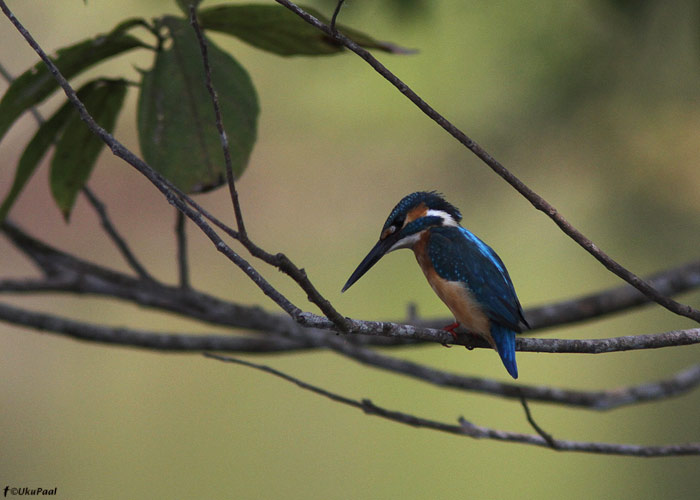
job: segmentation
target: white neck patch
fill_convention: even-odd
[[[444,211],[439,210],[429,209],[426,214],[426,216],[433,216],[440,217],[443,221],[443,226],[458,226],[458,224],[450,214]]]
[[[417,243],[421,236],[422,232],[423,231],[410,235],[399,240],[393,245],[388,249],[387,253],[400,249],[405,248],[412,248],[415,243]]]

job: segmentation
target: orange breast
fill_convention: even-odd
[[[431,263],[427,253],[427,244],[430,236],[426,230],[413,248],[416,258],[430,285],[441,300],[445,303],[459,323],[471,332],[479,335],[486,339],[495,349],[495,344],[490,333],[490,321],[470,292],[461,283],[446,280],[438,275]]]

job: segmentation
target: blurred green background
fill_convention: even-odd
[[[698,498],[699,458],[639,459],[553,452],[544,449],[463,438],[397,425],[330,402],[271,376],[193,355],[162,354],[78,342],[0,324],[0,486],[58,487],[58,498]],[[348,0],[341,22],[420,52],[410,56],[380,56],[387,66],[552,204],[605,251],[640,275],[697,259],[700,240],[700,7],[696,0],[541,2],[459,0],[409,3]],[[342,297],[338,290],[374,242],[388,212],[403,195],[418,189],[437,189],[464,211],[464,224],[499,251],[527,308],[620,284],[615,278],[355,56],[284,59],[213,34],[248,69],[259,92],[262,111],[259,136],[250,166],[238,185],[249,233],[265,249],[284,252],[307,271],[320,290],[347,316],[366,319],[401,319],[412,301],[424,317],[447,317],[447,310],[428,287],[410,252],[393,253]],[[252,358],[327,389],[394,409],[452,423],[461,415],[477,424],[531,433],[518,402],[436,388],[320,352]],[[700,440],[699,391],[678,398],[605,413],[531,404],[537,422],[556,438],[646,444],[668,444]],[[155,190],[126,165],[105,152],[90,181],[137,254],[162,281],[176,281],[172,210]],[[520,383],[584,389],[603,389],[664,378],[700,359],[700,346],[594,356],[519,354]],[[9,4],[46,49],[52,50],[110,29],[122,18],[178,12],[171,1],[22,2]],[[12,219],[63,249],[127,270],[83,198],[66,226],[49,196],[45,164],[12,210]],[[48,295],[0,297],[3,301],[89,321],[163,331],[228,332],[103,299]],[[276,309],[194,229],[190,230],[193,284],[222,297]],[[655,305],[601,321],[550,331],[550,337],[585,338],[651,333],[694,326]],[[507,376],[494,352],[429,346],[395,351],[396,355],[452,371],[506,380]],[[9,189],[17,159],[36,125],[26,116],[1,143],[0,197]],[[1,63],[16,76],[38,59],[4,17],[0,23]],[[144,50],[97,68],[77,81],[99,74],[136,76],[151,60]],[[34,275],[33,267],[2,238],[0,245],[1,277]],[[120,117],[116,137],[136,149],[133,90],[128,110]],[[225,189],[197,198],[225,220],[233,221]],[[300,306],[315,310],[279,272],[259,266],[266,276]],[[680,296],[681,301],[699,306],[700,292]],[[54,98],[41,107],[47,113],[60,102]],[[330,13],[331,3],[315,4]]]

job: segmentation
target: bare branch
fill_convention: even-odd
[[[178,270],[180,287],[185,289],[190,288],[190,284],[188,262],[187,242],[185,220],[184,214],[180,211],[176,211],[176,224],[175,228],[177,251]]]
[[[328,337],[325,343],[336,352],[363,364],[411,377],[437,386],[515,399],[524,397],[531,401],[545,402],[577,407],[600,411],[612,410],[620,407],[659,400],[684,394],[700,385],[700,364],[694,365],[667,378],[634,386],[620,387],[598,391],[585,391],[496,381],[491,379],[448,372],[410,361],[382,354],[375,350],[346,342],[336,337]]]
[[[336,24],[337,18],[343,5],[345,0],[338,0],[337,4],[332,15],[331,21],[330,24],[330,29],[334,32],[336,32]]]
[[[277,325],[266,315],[256,321],[243,314],[237,315],[237,310],[220,310],[214,305],[211,310],[219,312],[232,323],[250,324],[254,330],[267,322],[269,331],[264,338],[223,335],[189,335],[178,333],[158,333],[119,327],[106,327],[23,309],[0,303],[0,320],[80,340],[163,351],[194,352],[209,350],[245,353],[288,352],[318,348],[329,348],[361,363],[398,373],[439,386],[516,399],[525,397],[529,400],[600,410],[609,410],[623,406],[664,399],[682,394],[700,385],[700,365],[695,365],[666,379],[644,384],[601,391],[580,391],[544,386],[517,385],[510,383],[446,372],[408,361],[387,356],[358,345],[362,340],[360,336],[339,337],[332,332],[301,328],[285,316],[279,316]],[[192,302],[206,303],[189,289]],[[163,300],[167,300],[168,292],[164,289]]]
[[[140,284],[130,277],[75,258],[31,238],[10,223],[4,223],[3,229],[44,271],[47,275],[57,277],[53,290],[59,285],[65,292],[106,294],[131,300],[143,305],[151,305],[212,322],[222,321],[227,325],[266,330],[272,323],[279,324],[272,315],[267,315],[258,309],[229,304],[197,293],[150,282]],[[667,347],[700,343],[700,328],[645,335],[626,336],[604,339],[540,339],[520,337],[516,341],[516,348],[521,351],[537,352],[582,353],[598,354],[608,352]],[[366,321],[348,319],[350,333],[378,337],[387,337],[407,340],[446,343],[455,343],[450,333],[444,330],[390,322]],[[294,319],[299,325],[330,331],[337,331],[336,325],[325,317],[306,312],[299,312]],[[469,347],[490,348],[486,343],[470,336],[461,336],[460,343]],[[230,313],[235,311],[235,315],[223,318],[219,312],[222,308]],[[207,306],[213,302],[217,304],[213,311]],[[4,282],[5,290],[13,283]],[[22,291],[20,286],[12,291]],[[23,291],[34,291],[30,288]]]
[[[534,419],[531,413],[529,406],[525,397],[521,396],[520,400],[526,415],[526,419],[537,433],[539,435],[546,441],[551,448],[556,450],[557,446],[555,441],[552,436],[541,428]]]
[[[549,442],[541,436],[504,431],[476,425],[461,418],[459,426],[419,417],[409,414],[385,409],[376,405],[367,399],[359,400],[348,398],[305,382],[268,366],[252,363],[241,359],[205,353],[205,356],[222,362],[238,364],[271,374],[296,385],[301,388],[323,396],[333,401],[359,409],[370,415],[375,415],[396,422],[415,427],[426,428],[477,439],[488,439],[547,447],[553,447],[559,451],[571,451],[630,456],[653,457],[696,455],[700,454],[700,443],[664,446],[643,446],[637,445],[574,441],[553,439]]]
[[[175,333],[158,333],[119,327],[112,327],[97,325],[33,311],[29,311],[6,304],[0,303],[0,318],[7,322],[32,328],[37,330],[66,336],[78,340],[114,345],[143,348],[160,351],[197,352],[204,350],[211,350],[256,353],[285,351],[291,348],[300,349],[315,347],[310,341],[305,347],[300,342],[277,336],[268,336],[263,338],[223,335],[191,335]]]
[[[75,256],[67,254],[29,235],[9,221],[0,228],[16,246],[38,265],[46,275],[55,277],[47,282],[20,280],[0,281],[0,292],[23,292],[60,291],[82,294],[98,294],[129,300],[139,305],[159,308],[212,323],[237,326],[229,320],[231,316],[221,315],[217,311],[226,310],[231,314],[236,305],[214,299],[206,294],[174,292],[162,284],[144,286],[125,274],[90,263]],[[533,328],[529,333],[542,327],[554,326],[559,321],[563,324],[608,314],[649,302],[646,297],[628,285],[604,291],[592,295],[526,310],[525,314]],[[700,261],[658,273],[649,279],[669,293],[676,293],[700,287]],[[438,329],[448,323],[450,319],[420,320],[414,317],[409,322],[417,326]],[[389,337],[380,340],[375,337],[374,343],[404,345],[408,342],[415,343],[412,339]],[[257,315],[247,309],[235,309],[241,315]],[[263,330],[269,328],[269,322],[264,322]],[[209,307],[213,300],[218,304],[214,307]],[[276,316],[275,322],[280,325],[280,321]],[[200,313],[193,316],[193,310]]]
[[[682,304],[663,295],[651,285],[625,268],[610,257],[572,225],[553,206],[532,190],[474,141],[428,104],[407,85],[391,72],[366,50],[341,33],[333,30],[289,0],[276,0],[277,2],[339,42],[365,60],[378,73],[394,86],[424,113],[478,157],[529,201],[536,209],[543,212],[566,234],[575,241],[609,270],[639,290],[652,300],[678,315],[685,316],[700,322],[700,311],[688,305]]]
[[[324,298],[307,277],[305,271],[292,263],[285,255],[280,253],[273,255],[265,251],[250,240],[245,229],[233,173],[228,139],[223,124],[223,120],[217,93],[212,82],[207,43],[197,20],[195,5],[190,5],[190,22],[194,29],[197,37],[202,55],[205,77],[205,84],[212,101],[217,129],[219,133],[225,160],[227,180],[236,218],[238,230],[238,239],[252,255],[277,268],[289,275],[307,294],[309,300],[320,308],[324,315],[334,323],[341,332],[348,332],[348,325],[346,319],[332,305],[328,300]]]
[[[634,307],[651,303],[649,298],[630,285],[624,285],[613,289],[542,306],[529,308],[525,311],[525,315],[533,330],[574,323],[615,313]],[[645,280],[661,293],[670,296],[700,287],[700,259],[683,265],[650,275]]]
[[[214,112],[216,125],[219,135],[224,156],[226,176],[239,234],[241,238],[246,238],[247,234],[237,193],[233,171],[228,138],[223,125],[223,118],[219,103],[218,95],[212,83],[211,70],[208,55],[208,45],[197,20],[196,11],[196,6],[192,3],[189,8],[190,22],[196,34],[201,52],[205,79],[205,85],[211,98]]]
[[[121,254],[129,265],[142,279],[154,280],[135,256],[128,246],[126,242],[121,236],[112,222],[107,213],[105,205],[98,198],[86,185],[82,190],[90,204],[98,215],[102,226]]]
[[[7,280],[0,282],[0,291],[13,292],[55,291],[108,296],[128,300],[136,304],[167,311],[210,323],[247,329],[276,332],[282,334],[292,328],[300,330],[300,326],[290,317],[270,314],[258,307],[244,306],[223,301],[212,296],[190,289],[165,285],[156,281],[143,281],[122,273],[117,272],[72,256],[49,246],[29,236],[11,223],[6,221],[0,227],[16,246],[34,261],[48,278],[43,281],[26,281]]]

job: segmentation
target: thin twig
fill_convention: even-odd
[[[131,268],[143,279],[154,280],[154,279],[132,252],[126,242],[118,232],[108,215],[104,203],[85,185],[82,190],[91,205],[97,214],[103,228]]]
[[[548,443],[551,448],[557,450],[557,446],[555,441],[552,436],[541,428],[533,418],[526,398],[521,395],[520,400],[522,406],[525,412],[526,418],[535,431]]]
[[[176,213],[176,224],[175,228],[177,251],[178,270],[180,287],[184,289],[190,289],[190,284],[188,262],[188,254],[187,239],[185,221],[185,216],[179,209]]]
[[[211,99],[225,160],[227,180],[236,218],[238,231],[238,239],[252,255],[280,269],[294,279],[307,294],[310,301],[318,306],[326,317],[332,321],[342,332],[348,332],[348,324],[345,317],[338,312],[327,299],[322,296],[310,281],[303,270],[294,265],[284,254],[280,253],[273,255],[265,251],[250,240],[245,229],[242,213],[235,184],[231,161],[229,142],[223,124],[223,119],[217,93],[212,83],[211,70],[208,55],[208,45],[197,20],[195,7],[190,5],[190,22],[195,31],[199,44],[203,62],[205,77],[205,84]]]
[[[224,362],[246,366],[275,376],[292,383],[303,389],[325,397],[336,402],[359,409],[368,414],[378,416],[392,421],[419,428],[426,428],[479,439],[488,439],[526,444],[557,449],[559,451],[571,451],[618,455],[648,457],[662,457],[700,454],[700,443],[691,443],[679,445],[659,446],[646,446],[623,444],[553,440],[551,444],[540,435],[523,434],[479,426],[460,418],[459,425],[449,424],[383,408],[366,399],[357,400],[340,395],[303,381],[285,373],[270,367],[231,357],[205,353],[206,357]]]
[[[238,230],[241,238],[246,238],[247,233],[245,227],[234,178],[228,138],[223,123],[223,118],[219,103],[218,95],[212,83],[211,69],[208,56],[208,45],[197,19],[196,12],[196,5],[190,4],[190,22],[196,34],[202,56],[206,88],[211,97],[215,118],[216,125],[219,135],[224,157],[226,176],[232,202]]]
[[[575,241],[609,270],[639,290],[651,299],[676,314],[688,317],[700,323],[700,311],[688,305],[680,303],[661,294],[652,286],[615,261],[571,224],[549,203],[526,185],[478,144],[434,109],[409,87],[368,52],[343,34],[333,30],[289,0],[275,0],[280,4],[336,40],[365,60],[378,73],[394,86],[423,112],[473,153],[528,200],[536,209],[543,212],[566,234]]]
[[[330,28],[334,33],[337,32],[336,25],[336,21],[345,0],[338,0],[338,1],[333,13],[330,24]]]

